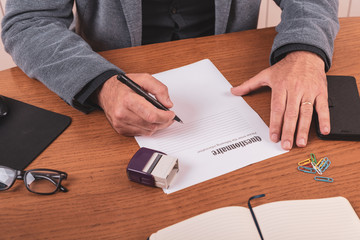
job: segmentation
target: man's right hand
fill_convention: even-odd
[[[175,113],[171,111],[160,110],[118,80],[117,81],[117,76],[113,76],[105,82],[97,92],[97,103],[104,111],[107,118],[112,126],[118,133],[126,136],[151,135],[158,130],[169,127],[174,121]],[[146,91],[150,93],[156,97],[158,101],[162,103],[165,107],[170,108],[173,106],[168,93],[167,87],[149,74],[143,73],[139,73],[135,74],[127,74],[127,76],[142,87]]]

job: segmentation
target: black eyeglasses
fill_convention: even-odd
[[[27,190],[33,193],[45,195],[53,194],[59,190],[63,192],[67,192],[67,189],[61,185],[61,181],[67,178],[67,173],[55,170],[47,169],[34,169],[26,171],[17,170],[4,166],[0,166],[0,191],[7,190],[12,187],[12,186],[17,179],[23,179]]]

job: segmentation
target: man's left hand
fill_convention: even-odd
[[[328,103],[327,84],[323,60],[317,55],[311,52],[299,51],[290,53],[283,59],[274,65],[262,71],[252,78],[240,85],[231,89],[232,94],[241,96],[245,95],[263,86],[268,86],[272,89],[271,104],[270,127],[270,139],[274,142],[278,142],[281,138],[281,144],[283,149],[288,150],[292,148],[296,130],[296,144],[299,148],[307,146],[308,137],[314,106],[318,116],[321,133],[325,135],[330,134],[330,121]]]

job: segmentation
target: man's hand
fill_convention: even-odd
[[[292,149],[296,128],[296,145],[299,147],[305,147],[307,143],[309,130],[312,118],[313,110],[314,105],[317,112],[320,126],[320,130],[322,134],[326,135],[330,133],[330,121],[328,105],[327,83],[324,68],[324,62],[318,55],[309,52],[299,51],[289,54],[283,59],[276,64],[262,71],[252,78],[240,85],[231,89],[231,92],[235,95],[244,95],[263,86],[269,86],[272,90],[271,105],[270,128],[270,139],[274,142],[278,142],[281,138],[281,144],[283,149],[288,150]]]
[[[113,76],[103,84],[102,88],[98,91],[97,98],[97,103],[104,111],[106,116],[113,127],[118,133],[126,136],[151,135],[160,129],[166,128],[172,124],[175,116],[174,112],[161,110],[157,108],[118,80]],[[127,74],[127,76],[140,85],[143,89],[152,94],[165,106],[169,108],[173,105],[169,97],[167,87],[149,74]]]

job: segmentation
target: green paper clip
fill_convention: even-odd
[[[314,180],[319,181],[332,183],[334,180],[332,178],[326,177],[316,176],[315,175]]]
[[[315,156],[312,152],[310,155],[310,157],[312,162],[316,165],[317,163],[317,161]]]

